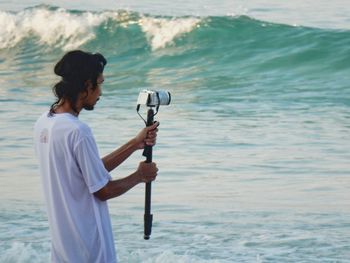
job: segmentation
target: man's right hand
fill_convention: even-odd
[[[133,187],[137,185],[138,183],[143,182],[147,183],[155,180],[157,175],[158,169],[155,163],[149,163],[141,162],[138,167],[137,171],[127,177],[121,179],[109,181],[106,185],[93,194],[102,201],[105,201],[112,198],[119,196],[123,194]]]
[[[140,162],[139,167],[138,165],[137,173],[141,182],[147,183],[152,181],[155,180],[155,179],[157,175],[158,169],[155,162],[148,163],[144,162]]]

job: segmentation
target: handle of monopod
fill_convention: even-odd
[[[149,239],[151,234],[152,228],[153,215],[151,213],[151,182],[147,182],[145,186],[145,203],[144,224],[144,239],[147,240]],[[146,145],[144,149],[143,156],[147,157],[146,158],[146,163],[151,163],[152,161],[152,154],[153,150],[152,146]],[[151,126],[154,122],[154,112],[152,108],[148,109],[147,120],[146,126]]]

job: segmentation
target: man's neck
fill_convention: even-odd
[[[55,113],[69,113],[77,117],[78,117],[79,114],[81,109],[78,106],[77,108],[77,112],[73,110],[73,109],[68,101],[64,101],[64,102],[58,104],[56,108],[55,109]]]

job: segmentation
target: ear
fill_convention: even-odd
[[[86,94],[87,97],[92,91],[93,93],[94,87],[91,80],[86,80],[84,84],[86,88],[84,93]]]
[[[91,80],[88,80],[84,82],[85,88],[85,90],[80,93],[81,95],[81,99],[86,99],[84,98],[88,97],[93,85],[92,84]]]
[[[90,80],[86,80],[84,84],[86,88],[87,91],[88,89],[88,91],[92,89],[93,87],[92,81]]]

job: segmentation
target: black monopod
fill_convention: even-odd
[[[151,126],[154,122],[154,117],[158,112],[160,105],[169,105],[171,100],[171,96],[169,92],[165,91],[160,91],[144,90],[140,92],[137,103],[137,112],[139,115],[145,122],[146,126]],[[152,228],[153,215],[151,213],[151,186],[152,186],[151,182],[147,182],[145,186],[145,202],[144,225],[144,239],[147,240],[149,239],[151,234]],[[151,163],[152,161],[153,146],[146,145],[144,149],[143,154],[146,158],[146,163]],[[140,106],[145,105],[149,107],[147,114],[147,121],[139,114]],[[156,112],[154,112],[154,107],[156,108]]]
[[[145,203],[144,224],[144,239],[148,240],[150,238],[152,227],[153,216],[151,213],[151,182],[147,182],[145,186]],[[149,145],[145,146],[143,154],[146,158],[146,163],[150,163],[152,162],[152,158],[153,146],[147,146]],[[153,124],[154,120],[154,112],[153,108],[150,108],[147,113],[147,119],[146,126],[150,126]]]

